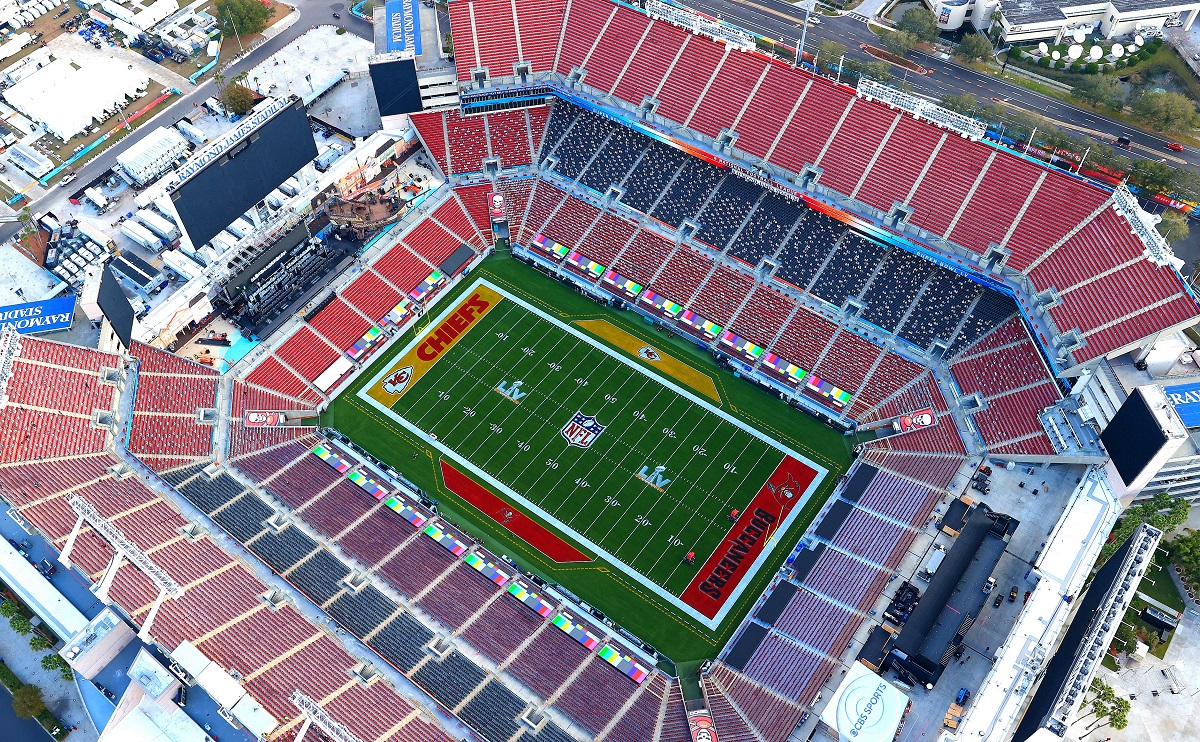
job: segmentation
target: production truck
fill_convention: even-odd
[[[180,238],[181,233],[178,227],[170,221],[156,212],[149,209],[141,209],[135,213],[136,219],[150,231],[168,243],[173,243]]]
[[[157,252],[162,246],[162,241],[154,234],[140,224],[131,220],[127,220],[121,224],[121,232],[135,242],[150,250]]]

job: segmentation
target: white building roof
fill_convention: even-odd
[[[132,97],[148,83],[145,74],[113,59],[97,57],[80,62],[59,58],[4,91],[6,99],[21,112],[44,124],[46,128],[64,140],[82,132],[96,120],[103,118],[105,109],[111,110],[128,97]]]
[[[164,159],[174,159],[188,151],[188,143],[176,129],[167,127],[158,127],[155,131],[151,132],[117,156],[118,163],[128,171],[136,173],[150,167],[159,167]]]

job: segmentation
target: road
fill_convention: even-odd
[[[329,3],[318,0],[288,0],[300,13],[298,20],[277,36],[255,49],[223,73],[227,79],[256,65],[315,25],[335,23],[344,27],[347,31],[367,40],[373,39],[371,24],[351,15],[345,3]],[[159,126],[146,121],[129,134],[77,169],[79,184],[88,182],[116,165],[116,156]],[[192,91],[182,96],[156,117],[166,121],[173,121],[216,93],[216,86],[209,77]],[[20,230],[20,223],[0,224],[0,242],[9,240]],[[39,202],[51,200],[55,189],[51,189],[41,198],[28,205],[33,213],[39,213]],[[334,12],[340,13],[341,19],[331,17]]]
[[[947,94],[969,93],[982,101],[1001,100],[1009,105],[1028,110],[1056,121],[1105,133],[1111,136],[1126,136],[1137,146],[1130,156],[1166,160],[1173,163],[1200,166],[1200,151],[1173,152],[1167,148],[1168,139],[1140,130],[1020,86],[914,50],[906,57],[932,71],[925,76],[905,72],[902,77],[919,94],[936,100]],[[804,16],[803,10],[783,0],[684,0],[691,7],[792,47],[797,45]],[[820,25],[810,27],[805,42],[807,52],[821,40],[828,39],[844,44],[848,55],[866,61],[875,60],[858,48],[861,43],[877,43],[877,36],[867,28],[861,16],[848,15],[839,17],[822,16]]]

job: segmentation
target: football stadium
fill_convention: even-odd
[[[642,742],[1029,738],[1067,728],[1112,633],[1161,532],[1144,526],[1092,575],[1108,530],[1169,454],[1178,421],[1149,387],[1116,396],[1118,358],[1146,359],[1156,341],[1200,322],[1200,307],[1154,220],[1123,185],[1112,189],[1001,146],[978,122],[866,79],[852,87],[759,51],[752,33],[658,0],[449,0],[453,101],[430,104],[411,48],[381,52],[371,72],[387,130],[368,140],[382,166],[352,185],[362,195],[406,162],[429,174],[399,216],[379,219],[335,180],[308,207],[246,239],[248,258],[209,272],[219,284],[170,310],[197,321],[166,334],[106,300],[100,350],[4,330],[0,343],[0,491],[11,518],[91,590],[105,613],[62,623],[79,674],[101,618],[125,625],[186,685],[211,696],[228,722],[252,739],[425,742]],[[171,350],[218,317],[255,329],[253,347],[223,368]],[[363,238],[343,255],[320,247],[331,221]],[[296,301],[266,296],[300,276],[320,278]],[[402,61],[417,73],[407,96],[383,85]],[[439,23],[433,9],[400,2],[410,24]]]

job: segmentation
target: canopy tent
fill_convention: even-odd
[[[146,87],[148,80],[145,74],[112,59],[99,57],[81,62],[74,62],[65,58],[59,58],[5,90],[5,98],[22,113],[42,123],[47,129],[65,141],[86,130],[96,120],[104,120],[106,110],[111,111]],[[63,101],[70,101],[71,105],[63,105]]]

